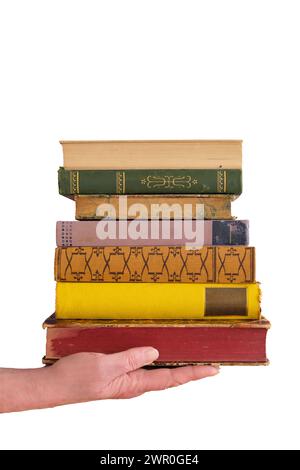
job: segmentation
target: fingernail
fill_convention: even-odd
[[[208,371],[211,376],[213,376],[219,374],[220,370],[219,366],[208,366]]]
[[[152,347],[150,347],[144,350],[145,363],[151,363],[157,359],[159,355],[159,354],[158,350]]]

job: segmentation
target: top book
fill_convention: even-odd
[[[242,140],[167,140],[163,141],[153,140],[141,141],[60,141],[63,148],[64,165],[65,169],[83,169],[88,170],[99,169],[104,170],[111,169],[183,169],[242,169]]]

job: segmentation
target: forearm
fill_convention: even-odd
[[[58,401],[58,397],[55,396],[55,387],[51,386],[52,381],[50,368],[26,369],[10,369],[0,368],[0,412],[9,412],[18,411],[55,406]]]

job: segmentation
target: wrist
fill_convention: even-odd
[[[1,383],[0,392],[0,408],[1,412],[10,412],[27,410],[36,408],[40,408],[52,405],[51,388],[49,385],[49,379],[47,371],[43,368],[38,369],[0,369],[0,379]]]

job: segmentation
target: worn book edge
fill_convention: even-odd
[[[43,328],[68,328],[72,327],[83,328],[106,327],[123,327],[127,328],[138,327],[155,327],[159,328],[168,327],[180,328],[191,327],[197,327],[216,328],[220,327],[233,328],[256,328],[271,329],[271,324],[267,319],[263,317],[259,320],[236,320],[232,321],[228,320],[211,321],[199,320],[71,320],[67,319],[63,320],[55,318],[55,312],[43,322]]]
[[[158,193],[154,194],[133,194],[125,195],[129,198],[133,198],[138,200],[143,198],[150,199],[154,197],[162,199],[162,203],[165,198],[177,199],[181,199],[186,198],[186,199],[195,198],[195,200],[205,198],[209,199],[214,198],[226,199],[232,202],[239,198],[242,194],[217,194],[219,193],[211,194],[189,194],[185,193],[181,194],[161,194]],[[117,194],[100,193],[98,194],[79,194],[63,195],[72,200],[88,198],[88,199],[97,198],[102,198],[113,199],[122,196]]]
[[[178,367],[190,365],[200,365],[205,366],[203,365],[218,366],[266,366],[270,365],[269,360],[262,362],[215,362],[217,363],[208,362],[155,362],[148,366],[144,367],[146,369],[158,368],[171,367]],[[42,359],[42,363],[47,366],[51,365],[59,360],[59,358],[52,358],[45,356]]]

